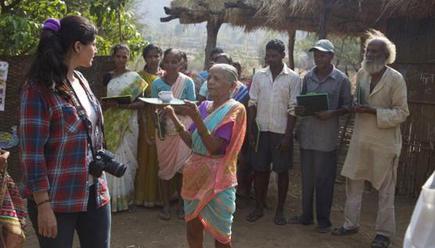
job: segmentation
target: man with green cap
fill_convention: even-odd
[[[323,39],[316,42],[314,46],[309,50],[314,56],[315,67],[310,72],[305,75],[301,94],[324,93],[328,94],[328,110],[315,113],[314,115],[301,117],[296,131],[297,139],[300,145],[300,149],[302,178],[302,214],[289,219],[289,223],[306,225],[313,224],[313,200],[315,191],[316,209],[317,231],[323,233],[329,232],[331,228],[332,224],[330,220],[330,211],[333,199],[334,184],[335,180],[337,163],[337,154],[336,154],[339,125],[339,116],[348,112],[352,102],[350,82],[346,75],[337,69],[332,63],[334,56],[334,46],[329,40]],[[304,107],[298,106],[295,114],[302,115],[304,111]]]

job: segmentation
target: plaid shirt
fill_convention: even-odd
[[[26,185],[24,195],[31,198],[33,192],[48,191],[52,207],[55,212],[78,212],[87,211],[87,207],[89,192],[89,179],[87,154],[89,149],[85,124],[79,117],[72,101],[70,88],[65,85],[50,91],[40,84],[29,82],[24,85],[21,95],[19,135],[20,139],[20,158],[23,166]],[[110,202],[106,179],[104,175],[94,181],[96,186],[98,207],[104,206]],[[87,82],[81,74],[76,73],[88,95],[102,124],[101,107],[92,92]],[[100,134],[94,147],[101,148],[104,137]]]

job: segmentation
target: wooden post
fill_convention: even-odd
[[[365,35],[361,35],[363,36],[360,36],[360,61],[362,61],[364,57],[365,51],[365,45],[367,38]]]
[[[289,30],[288,31],[288,51],[289,63],[288,65],[293,71],[295,67],[294,55],[294,51],[295,41],[296,30],[292,29],[291,29]]]
[[[204,69],[207,69],[208,64],[208,60],[211,50],[215,48],[217,43],[217,38],[219,30],[223,22],[222,22],[221,18],[212,18],[208,20],[207,25],[207,41],[205,51],[204,65]]]
[[[319,39],[326,39],[327,35],[327,30],[328,18],[331,12],[333,5],[336,0],[323,0],[322,12],[321,12],[320,16],[319,25],[319,29],[318,33]]]

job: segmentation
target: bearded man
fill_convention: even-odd
[[[395,233],[395,220],[394,201],[398,161],[402,145],[402,141],[400,129],[400,124],[404,122],[409,114],[407,102],[407,90],[405,80],[401,74],[387,65],[394,63],[396,52],[395,45],[379,31],[371,31],[366,44],[365,54],[361,69],[357,75],[357,98],[358,102],[354,109],[356,113],[354,129],[347,156],[341,174],[347,178],[346,185],[345,221],[343,225],[333,231],[334,235],[345,235],[357,233],[359,229],[361,202],[366,180],[378,191],[378,208],[376,224],[376,235],[371,245],[372,248],[384,248],[389,246]]]

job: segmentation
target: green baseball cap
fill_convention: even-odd
[[[320,39],[322,40],[318,40],[315,44],[309,51],[311,52],[315,50],[321,51],[324,52],[329,52],[334,53],[334,46],[331,41],[330,41],[327,39]]]

